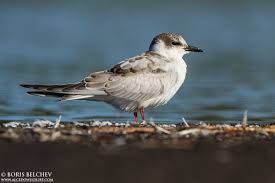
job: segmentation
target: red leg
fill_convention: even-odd
[[[144,108],[142,108],[141,107],[140,112],[142,119],[143,123],[145,121]]]
[[[134,114],[135,120],[136,123],[139,124],[139,121],[137,112],[132,113]]]

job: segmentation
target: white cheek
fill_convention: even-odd
[[[169,58],[177,58],[175,59],[181,58],[186,54],[190,52],[188,52],[183,49],[179,48],[168,48],[166,47],[164,42],[161,41],[157,44],[153,45],[150,49],[151,51],[155,51]]]
[[[179,57],[182,57],[187,54],[191,52],[187,51],[183,50],[185,49],[178,48],[180,49],[176,49],[170,50],[171,54],[176,55]]]

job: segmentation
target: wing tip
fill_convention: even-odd
[[[19,86],[26,88],[30,87],[29,86],[28,84],[19,84]]]
[[[45,96],[47,95],[40,92],[34,91],[27,91],[26,93],[30,95],[41,96]]]
[[[36,89],[36,88],[38,85],[24,84],[20,84],[18,85],[24,88],[29,88]]]

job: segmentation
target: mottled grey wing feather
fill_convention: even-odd
[[[165,62],[164,58],[159,59],[160,55],[156,54],[149,53],[145,53],[144,55],[134,57],[126,60],[113,67],[113,68],[107,71],[95,73],[84,79],[85,85],[87,89],[92,91],[96,89],[104,92],[108,95],[113,97],[122,98],[129,100],[136,101],[144,101],[154,97],[158,96],[163,93],[164,87],[164,82],[169,74],[163,70],[160,66],[166,65],[160,62]]]
[[[126,78],[120,77],[119,76],[114,78],[115,79],[114,81],[109,83],[105,90],[109,95],[121,98],[125,98],[129,100],[138,101],[144,101],[162,94],[163,90],[163,84],[160,77],[156,77],[156,75],[154,74],[144,73],[146,74],[137,74]]]
[[[169,83],[168,79],[170,75],[165,70],[165,66],[168,62],[165,58],[158,54],[153,52],[147,52],[143,54],[123,61],[113,67],[109,70],[97,72],[91,74],[79,83],[66,84],[62,85],[20,85],[34,90],[28,93],[33,94],[59,97],[63,100],[78,99],[83,99],[87,98],[93,100],[105,100],[119,98],[129,101],[144,101],[160,95],[163,91],[165,86]]]

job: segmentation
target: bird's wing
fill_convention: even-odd
[[[64,100],[84,98],[92,98],[96,99],[108,96],[130,100],[135,101],[145,101],[160,95],[164,92],[165,88],[168,88],[173,85],[173,80],[176,79],[172,72],[167,72],[166,67],[169,62],[165,58],[158,54],[153,52],[147,52],[143,54],[123,61],[108,70],[93,73],[78,83],[59,85],[20,85],[34,90],[27,92],[30,94],[52,96],[58,97]]]
[[[106,94],[114,97],[123,98],[128,100],[139,101],[144,101],[154,97],[158,96],[163,93],[166,85],[169,84],[169,77],[172,77],[170,72],[165,71],[165,65],[169,63],[166,59],[156,53],[150,52],[145,53],[145,54],[128,59],[123,61],[116,65],[111,69],[103,72],[93,73],[89,76],[84,79],[86,89],[91,91],[96,89],[102,91],[106,92]]]

